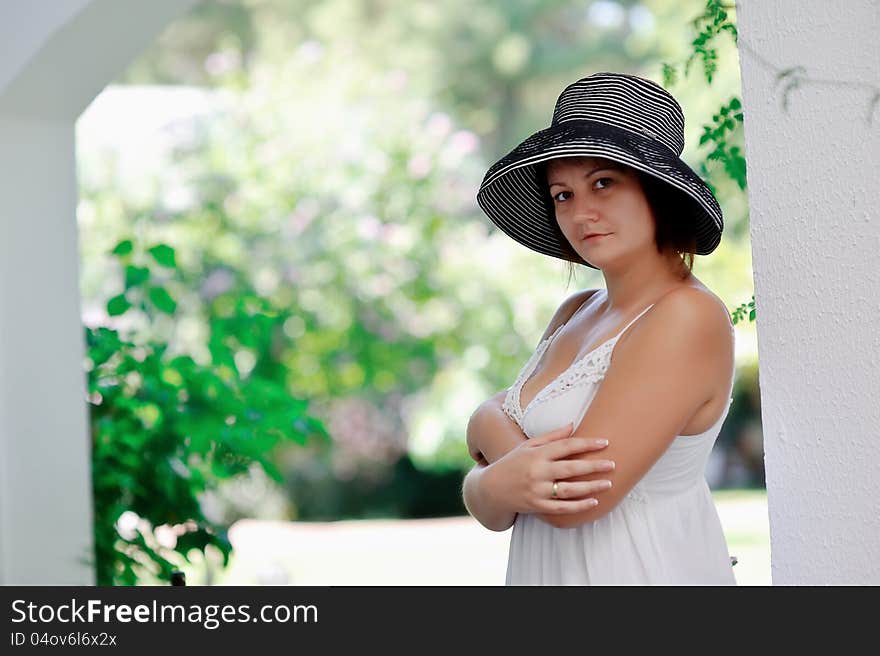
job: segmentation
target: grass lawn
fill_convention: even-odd
[[[712,492],[724,530],[730,554],[737,557],[738,563],[733,569],[738,585],[771,585],[769,526],[768,522],[766,490],[724,490]]]
[[[185,568],[188,584],[195,585],[503,585],[511,531],[496,533],[486,530],[470,516],[432,519],[408,520],[367,520],[328,522],[285,522],[245,520],[236,523],[230,530],[230,538],[235,548],[229,566],[224,570],[197,562]],[[713,492],[731,555],[737,556],[738,563],[733,569],[738,585],[770,585],[769,538],[765,490],[730,490]]]

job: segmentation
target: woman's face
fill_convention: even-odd
[[[624,263],[633,258],[642,257],[647,251],[656,254],[654,217],[635,170],[603,158],[572,157],[549,160],[547,167],[547,180],[558,223],[564,235],[576,251],[593,266],[603,269],[616,262]]]

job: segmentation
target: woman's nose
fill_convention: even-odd
[[[598,219],[598,214],[594,207],[575,207],[574,220],[576,223],[583,224],[594,222]]]
[[[576,197],[574,199],[573,216],[575,221],[579,223],[594,221],[599,217],[594,203],[590,202],[589,198],[584,198],[583,194],[579,194],[580,198]]]

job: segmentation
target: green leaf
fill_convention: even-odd
[[[151,302],[161,311],[169,315],[175,312],[177,304],[164,287],[150,287],[148,292]]]
[[[282,472],[273,464],[269,461],[265,460],[262,463],[263,470],[270,478],[278,483],[284,483],[284,476]]]
[[[162,266],[170,268],[176,268],[175,256],[175,252],[173,248],[164,244],[160,244],[150,248],[148,251],[158,263]]]
[[[127,255],[131,253],[133,249],[133,245],[131,240],[123,240],[118,243],[111,252],[113,254],[122,256]]]
[[[176,550],[185,556],[192,549],[196,549],[204,553],[205,546],[216,543],[215,537],[201,527],[195,530],[187,532],[177,537]]]
[[[149,279],[150,272],[148,268],[128,265],[125,270],[125,286],[127,290],[144,282]]]
[[[131,305],[123,293],[114,297],[109,300],[106,307],[107,311],[110,316],[117,316],[126,312],[131,306]]]
[[[675,84],[677,80],[677,70],[675,66],[666,63],[662,63],[663,86],[667,88]]]

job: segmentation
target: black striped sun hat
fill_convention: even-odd
[[[477,202],[494,224],[516,241],[542,254],[595,267],[575,253],[560,230],[541,164],[555,158],[581,156],[607,158],[650,175],[671,186],[671,196],[681,200],[677,214],[694,225],[697,255],[708,255],[719,245],[723,228],[722,212],[714,195],[702,179],[680,157],[684,147],[684,117],[680,105],[670,93],[653,81],[632,75],[601,71],[578,80],[565,88],[557,99],[550,126],[530,136],[489,168],[477,192]]]

